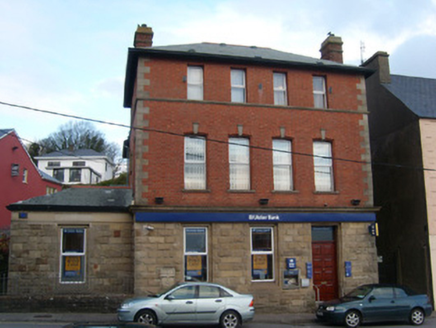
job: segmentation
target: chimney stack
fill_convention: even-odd
[[[378,76],[379,82],[382,83],[391,83],[390,67],[389,62],[389,56],[388,52],[378,51],[370,58],[365,62],[361,65],[364,67],[376,70],[376,76]]]
[[[150,47],[152,46],[153,32],[152,28],[147,26],[146,24],[141,24],[143,25],[138,25],[137,29],[135,33],[134,42],[134,47],[136,48],[141,47]]]
[[[321,59],[323,59],[333,61],[340,63],[343,63],[343,58],[342,54],[343,52],[342,47],[343,43],[341,37],[338,37],[333,34],[329,32],[328,35],[329,35],[323,43],[322,43],[320,51],[321,53]]]

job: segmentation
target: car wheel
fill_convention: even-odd
[[[150,325],[156,325],[157,323],[156,315],[150,310],[140,310],[135,317],[135,321],[140,323],[144,323]]]
[[[424,311],[418,308],[414,308],[411,312],[410,317],[410,323],[414,325],[421,325],[424,323],[425,317]]]
[[[223,313],[220,319],[220,326],[223,328],[235,328],[240,327],[241,324],[239,316],[235,311],[227,311]]]
[[[345,316],[345,325],[348,327],[353,328],[358,327],[361,323],[361,316],[359,312],[357,311],[352,310],[352,311],[347,312]]]

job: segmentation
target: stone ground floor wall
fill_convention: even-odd
[[[156,223],[136,222],[134,226],[134,261],[135,295],[142,295],[152,292],[157,292],[177,282],[184,281],[184,255],[184,227],[207,227],[207,251],[208,281],[222,284],[241,293],[250,293],[254,295],[256,309],[262,312],[303,312],[312,311],[315,307],[315,295],[312,279],[306,279],[308,273],[306,263],[312,263],[312,250],[311,229],[314,223],[282,223],[272,224],[230,223],[187,224],[181,223]],[[342,295],[361,284],[378,282],[377,259],[375,240],[368,232],[369,222],[363,223],[342,223],[332,224],[336,227],[337,253],[338,295]],[[270,281],[253,281],[251,274],[251,236],[250,227],[272,227],[274,246],[273,262],[274,278]],[[296,260],[296,268],[300,270],[300,279],[305,279],[310,284],[306,287],[284,287],[284,272],[287,268],[286,261],[289,257]],[[352,263],[352,277],[345,277],[344,261]]]
[[[87,295],[130,294],[133,289],[133,270],[132,223],[130,214],[98,213],[79,213],[27,212],[27,218],[22,219],[18,218],[18,213],[12,214],[8,283],[7,295],[29,295],[33,296],[42,295],[46,296],[57,295]],[[61,229],[66,228],[74,228],[78,227],[86,229],[84,260],[84,280],[79,283],[69,283],[61,282]]]

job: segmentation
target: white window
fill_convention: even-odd
[[[207,281],[208,273],[207,256],[208,252],[207,241],[207,228],[203,227],[185,227],[184,230],[184,271],[186,280],[192,280]]]
[[[314,166],[315,188],[316,191],[325,191],[329,192],[334,190],[333,179],[333,171],[332,148],[330,142],[319,141],[315,141],[313,144]]]
[[[81,182],[81,174],[82,170],[80,169],[70,169],[70,177],[69,181],[72,182]]]
[[[277,105],[282,105],[286,106],[287,104],[287,100],[286,79],[286,74],[282,73],[274,73],[273,75],[274,91],[274,104]]]
[[[231,72],[231,102],[245,103],[246,101],[246,92],[245,75],[245,71],[240,69],[232,69]]]
[[[29,170],[25,169],[23,171],[23,178],[22,182],[25,183],[29,182],[28,181],[28,171]]]
[[[327,108],[326,93],[325,78],[320,76],[313,76],[313,87],[314,103],[314,107],[317,108]]]
[[[274,272],[273,268],[274,258],[274,251],[273,244],[274,246],[273,235],[273,228],[269,227],[251,227],[251,242],[252,276],[252,280],[274,280]]]
[[[229,160],[230,182],[230,190],[250,190],[250,157],[249,140],[245,138],[229,138]]]
[[[292,167],[291,141],[279,139],[275,139],[273,142],[273,166],[274,186],[274,190],[279,190],[284,191],[289,190],[293,190]]]
[[[61,228],[61,257],[60,264],[61,282],[68,283],[83,283],[85,280],[85,265],[86,243],[85,244],[86,228],[81,228],[72,227],[70,228]]]
[[[205,148],[206,142],[204,137],[185,136],[184,165],[184,183],[185,189],[206,189],[206,155]]]
[[[198,66],[188,66],[187,81],[187,98],[191,100],[203,100],[203,68]]]

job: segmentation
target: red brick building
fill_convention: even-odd
[[[134,223],[135,293],[139,294],[185,279],[196,279],[218,282],[240,291],[254,293],[258,309],[300,311],[312,308],[315,300],[324,300],[341,295],[356,285],[378,281],[375,241],[368,228],[375,220],[371,171],[365,81],[371,70],[342,64],[342,39],[331,34],[322,45],[322,60],[264,48],[208,43],[152,47],[153,30],[144,25],[138,27],[135,37],[135,48],[129,48],[125,89],[125,107],[131,108],[130,177],[134,193]]]

